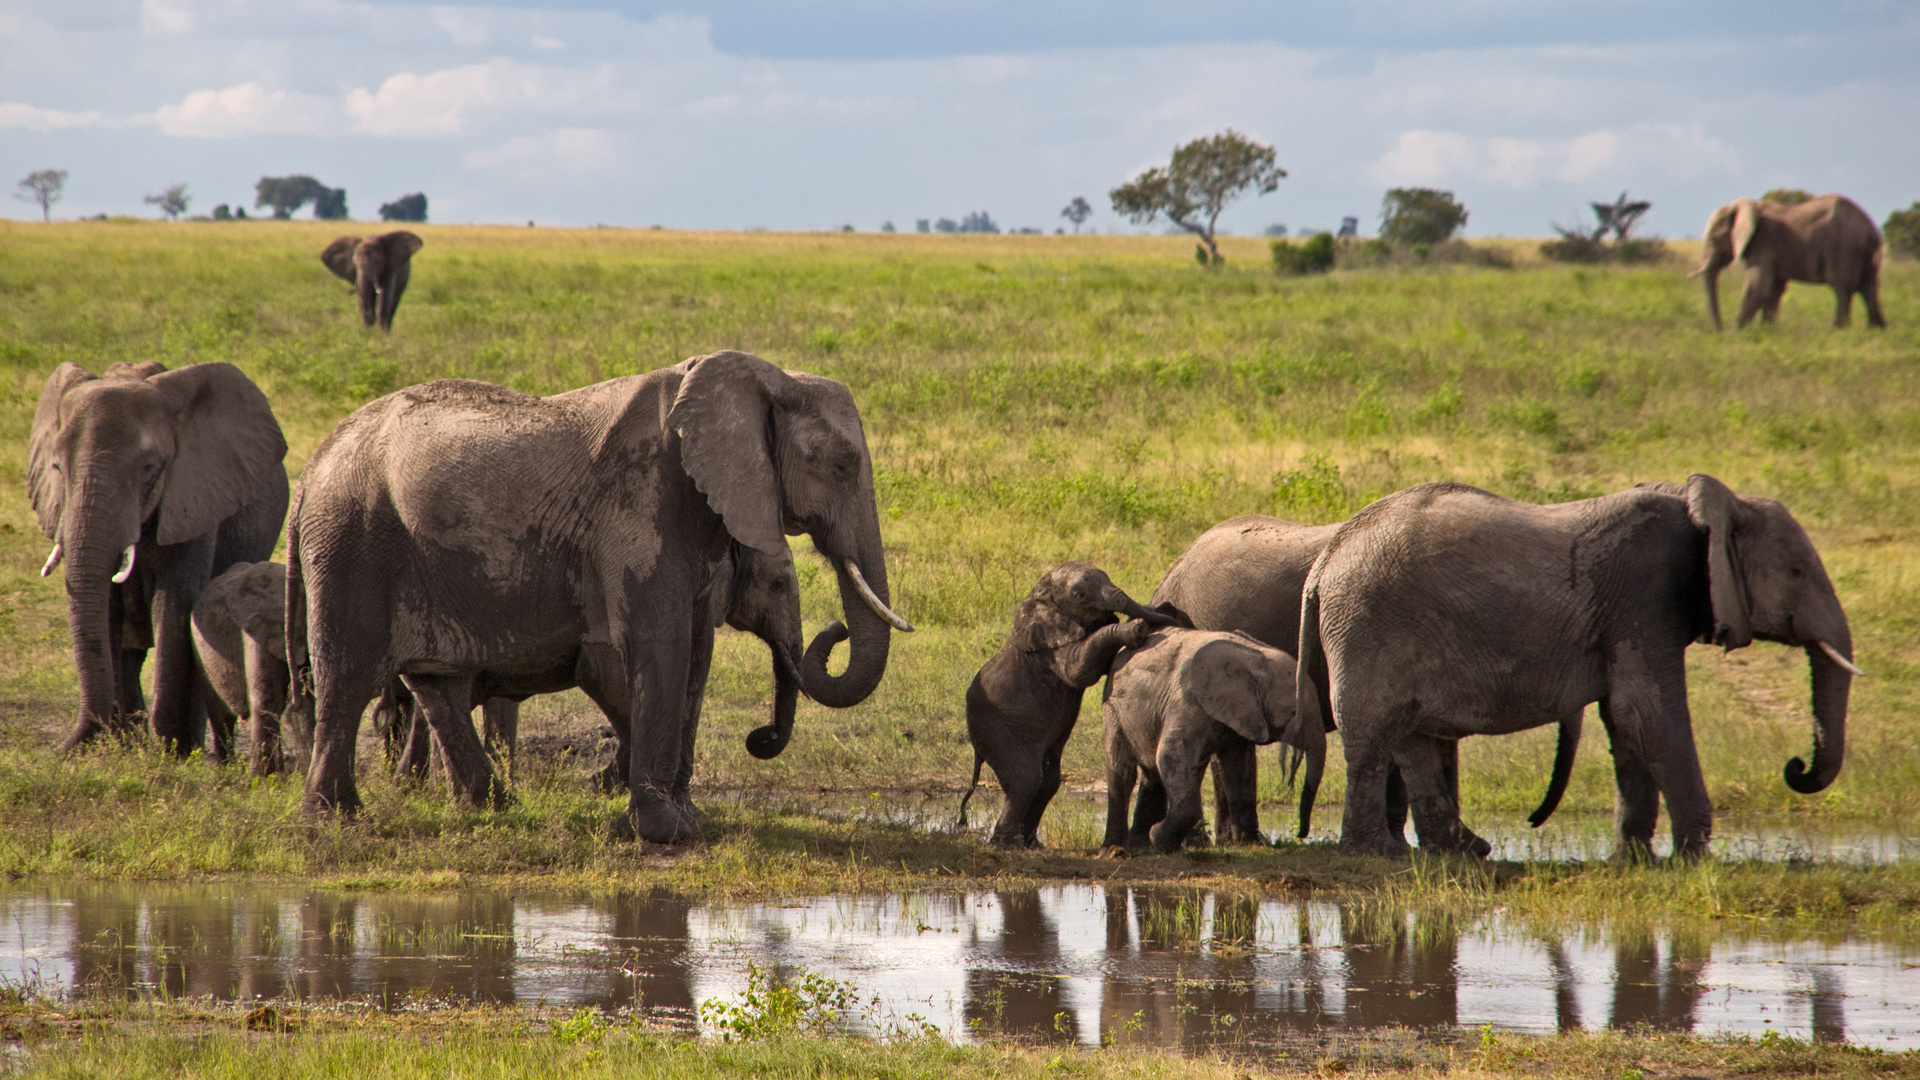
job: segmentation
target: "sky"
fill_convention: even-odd
[[[1920,196],[1920,6],[1904,0],[1829,0],[1825,3],[1517,0],[1157,0],[773,0],[518,0],[473,6],[295,0],[0,0],[0,187],[41,168],[70,173],[56,217],[155,213],[141,198],[184,180],[199,214],[222,202],[251,207],[258,177],[304,173],[347,191],[352,217],[374,221],[380,204],[422,190],[436,222],[863,230],[985,211],[1003,227],[1056,228],[1075,195],[1095,206],[1090,229],[1135,232],[1105,194],[1187,141],[1230,127],[1273,146],[1288,176],[1272,195],[1240,198],[1220,220],[1224,231],[1331,228],[1350,215],[1372,232],[1389,186],[1448,188],[1469,208],[1468,235],[1536,236],[1592,218],[1586,204],[1625,192],[1654,203],[1643,232],[1696,236],[1715,206],[1781,185],[1850,195],[1878,220]],[[0,215],[37,219],[37,205],[0,199]]]

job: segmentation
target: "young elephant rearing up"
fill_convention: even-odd
[[[1005,809],[990,838],[998,845],[1038,846],[1037,827],[1042,814],[1060,785],[1060,757],[1079,715],[1084,690],[1104,676],[1119,649],[1142,643],[1154,627],[1175,624],[1174,617],[1143,607],[1112,583],[1104,572],[1088,563],[1068,562],[1044,575],[1017,609],[1009,642],[979,672],[966,693],[968,734],[976,756],[972,783],[961,803],[959,825],[966,827],[966,806],[978,784],[982,764],[991,765],[1006,796]],[[1119,624],[1115,613],[1125,613],[1135,621]]]

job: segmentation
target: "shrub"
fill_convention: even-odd
[[[417,192],[402,196],[390,203],[384,203],[378,208],[382,221],[415,222],[428,222],[428,198],[422,193]]]
[[[1540,252],[1546,258],[1557,262],[1580,263],[1598,263],[1607,261],[1612,256],[1608,246],[1599,239],[1577,234],[1564,234],[1558,238],[1543,242],[1540,246]]]
[[[1383,199],[1381,238],[1393,244],[1438,244],[1450,238],[1468,219],[1468,212],[1457,200],[1452,192],[1426,188],[1395,188],[1388,191]]]
[[[1908,209],[1893,211],[1883,224],[1883,235],[1887,251],[1896,257],[1909,258],[1920,258],[1920,201],[1915,201]]]
[[[1283,276],[1290,276],[1323,273],[1332,269],[1335,261],[1334,239],[1331,233],[1322,231],[1296,245],[1285,240],[1272,241],[1271,249],[1275,272]]]
[[[1767,192],[1761,196],[1762,200],[1769,201],[1784,205],[1796,205],[1807,202],[1814,198],[1813,194],[1801,189],[1776,188]]]

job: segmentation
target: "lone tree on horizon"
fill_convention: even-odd
[[[178,216],[187,211],[191,202],[191,196],[187,194],[188,183],[181,182],[169,186],[160,193],[144,196],[143,203],[156,206],[170,221],[177,220]]]
[[[343,219],[347,217],[346,194],[345,189],[332,189],[308,175],[294,175],[283,177],[262,177],[256,184],[256,208],[272,207],[275,219],[285,220],[308,203],[314,204],[315,219]]]
[[[1211,263],[1223,263],[1215,241],[1217,218],[1228,203],[1250,188],[1260,195],[1271,193],[1288,173],[1275,163],[1275,150],[1231,129],[1175,147],[1169,165],[1152,167],[1109,193],[1114,209],[1136,224],[1148,224],[1160,215],[1201,238]]]
[[[1458,201],[1452,192],[1427,188],[1392,188],[1383,197],[1381,238],[1393,244],[1438,244],[1450,238],[1468,220],[1468,211]]]
[[[67,170],[48,169],[33,172],[16,184],[21,190],[15,193],[15,199],[38,204],[43,211],[43,221],[50,221],[50,206],[62,198],[64,183],[68,175]]]
[[[390,203],[381,204],[378,211],[383,221],[419,222],[423,223],[428,220],[428,200],[424,193],[417,192],[402,196]]]
[[[1092,214],[1092,208],[1086,199],[1082,196],[1076,196],[1061,212],[1061,216],[1072,222],[1076,235],[1082,225]]]

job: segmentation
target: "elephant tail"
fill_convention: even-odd
[[[286,653],[290,677],[288,710],[292,711],[296,705],[311,709],[314,698],[314,682],[308,639],[307,602],[301,553],[299,522],[299,501],[297,497],[287,525],[287,548],[285,614]]]
[[[1560,724],[1553,767],[1548,788],[1541,804],[1528,818],[1531,827],[1538,828],[1548,820],[1559,804],[1567,788],[1582,730],[1583,714],[1577,713]]]
[[[1316,575],[1311,575],[1303,594],[1296,674],[1296,706],[1294,719],[1282,736],[1282,742],[1292,748],[1288,764],[1288,784],[1292,783],[1303,760],[1307,766],[1299,797],[1298,838],[1305,839],[1309,833],[1314,802],[1324,770],[1326,751],[1326,731],[1330,728],[1331,704],[1325,688],[1326,667],[1320,641],[1319,598]]]
[[[957,831],[964,831],[968,826],[967,805],[977,788],[985,758],[976,751],[972,780],[960,804],[956,827]]]

